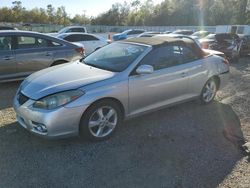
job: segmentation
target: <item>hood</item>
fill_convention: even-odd
[[[22,93],[32,99],[36,100],[46,96],[52,94],[63,91],[69,90],[76,89],[85,85],[100,81],[114,77],[115,73],[96,68],[86,65],[80,62],[75,62],[73,63],[69,63],[62,65],[57,66],[42,70],[33,74],[24,80],[24,81],[21,85],[21,89]]]

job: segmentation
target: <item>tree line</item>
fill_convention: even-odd
[[[0,8],[0,22],[22,22],[26,23],[57,24],[63,25],[76,24],[106,25],[119,26],[129,25],[133,26],[137,25],[138,26],[176,26],[183,25],[187,26],[192,25],[209,25],[246,24],[250,24],[250,0],[165,0],[159,4],[154,5],[153,0],[139,1],[141,0],[135,0],[130,3],[126,2],[113,4],[110,9],[102,13],[95,17],[88,17],[82,14],[76,14],[72,19],[68,14],[64,6],[58,7],[56,8],[51,5],[47,5],[46,9],[42,8],[36,8],[29,10],[22,6],[21,0],[12,2],[12,8],[4,7]]]

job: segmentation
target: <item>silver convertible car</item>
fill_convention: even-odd
[[[222,87],[226,82],[229,74],[229,66],[228,61],[221,57],[204,52],[198,46],[193,40],[164,37],[158,37],[156,38],[136,38],[113,43],[102,48],[89,55],[85,59],[69,64],[61,65],[43,70],[33,74],[23,81],[14,99],[14,108],[16,112],[18,122],[26,129],[35,134],[49,138],[61,137],[77,135],[81,135],[91,140],[102,140],[111,136],[123,120],[178,103],[199,98],[202,103],[207,104],[213,100],[218,89]]]

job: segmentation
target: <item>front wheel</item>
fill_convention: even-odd
[[[83,137],[93,141],[97,141],[104,140],[110,137],[121,123],[122,119],[122,115],[121,110],[117,104],[115,102],[111,101],[102,101],[92,105],[83,116],[80,125],[80,133]]]
[[[213,102],[213,100],[216,95],[218,88],[217,82],[216,82],[214,78],[212,78],[208,80],[204,86],[201,93],[200,98],[200,99],[203,104],[207,104],[211,102],[212,100]]]

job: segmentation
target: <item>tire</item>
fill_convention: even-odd
[[[105,100],[95,103],[87,109],[87,110],[83,115],[80,122],[79,128],[80,132],[80,136],[84,138],[85,139],[92,141],[100,141],[105,140],[111,137],[114,133],[117,128],[121,125],[122,119],[122,112],[119,105],[111,100]]]
[[[210,78],[206,83],[203,88],[200,95],[200,100],[202,104],[207,104],[211,103],[216,95],[217,91],[218,91],[219,85],[216,79],[214,78]]]

